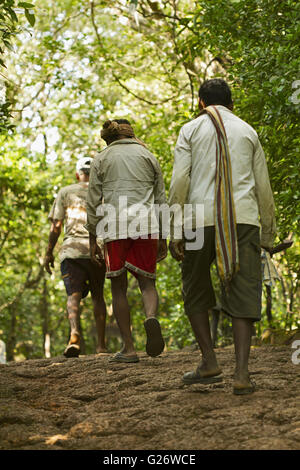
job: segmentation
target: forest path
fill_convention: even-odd
[[[216,350],[224,375],[224,382],[208,386],[198,385],[186,386],[181,383],[182,373],[194,369],[199,359],[199,352],[186,350],[165,352],[158,358],[150,358],[144,353],[139,353],[141,361],[137,364],[108,364],[108,356],[89,355],[74,359],[66,359],[62,356],[49,359],[32,360],[0,366],[0,449],[56,449],[153,450],[252,449],[300,449],[300,366],[292,363],[291,357],[294,350],[289,346],[266,346],[253,348],[251,352],[250,370],[257,384],[257,390],[253,395],[239,396],[232,395],[232,377],[234,366],[234,349],[230,346]]]

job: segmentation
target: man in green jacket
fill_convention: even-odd
[[[113,311],[117,321],[123,341],[123,349],[110,359],[114,362],[139,362],[134,346],[130,322],[130,311],[127,298],[127,271],[136,277],[141,291],[146,315],[145,328],[147,337],[146,350],[151,357],[159,356],[165,347],[159,323],[156,317],[158,309],[158,296],[155,284],[157,260],[162,259],[167,253],[166,241],[160,238],[161,228],[156,218],[154,206],[165,203],[165,192],[162,174],[158,161],[136,137],[130,123],[124,119],[104,122],[101,134],[108,146],[95,157],[91,167],[90,182],[87,200],[87,228],[90,233],[91,258],[100,266],[105,263],[96,241],[99,236],[104,242],[104,249],[106,269],[106,276],[111,279],[113,303]]]

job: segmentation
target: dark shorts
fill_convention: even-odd
[[[257,321],[261,319],[262,270],[261,265],[261,252],[259,230],[257,226],[242,224],[238,224],[237,229],[240,269],[231,282],[227,294],[222,288],[221,300],[222,310],[230,316],[238,318],[247,318]],[[210,267],[215,258],[215,228],[212,226],[204,228],[204,244],[202,250],[186,250],[182,267],[183,295],[185,311],[188,316],[207,311],[216,305],[216,300],[210,273]]]
[[[90,290],[92,295],[102,292],[105,278],[105,267],[101,268],[93,264],[90,259],[78,258],[74,259],[66,258],[61,264],[61,272],[68,297],[69,296],[76,292],[82,292],[82,298],[86,297]]]

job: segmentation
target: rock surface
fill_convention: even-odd
[[[253,395],[239,396],[232,395],[232,376],[234,368],[234,349],[230,346],[216,350],[219,362],[223,369],[224,382],[208,386],[198,385],[187,386],[180,383],[183,373],[197,367],[200,352],[189,350],[163,353],[159,358],[150,358],[144,353],[139,353],[140,362],[136,364],[108,364],[108,355],[93,355],[72,359],[61,357],[0,365],[0,449],[65,449],[140,450],[269,449],[300,449],[300,365],[293,364],[291,358],[293,351],[290,346],[266,346],[253,348],[251,352],[250,369],[258,389]]]

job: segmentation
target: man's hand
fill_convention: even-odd
[[[52,253],[46,253],[44,261],[44,266],[47,272],[51,275],[52,273],[50,266],[53,268],[54,268],[54,257]]]
[[[263,246],[261,244],[261,248],[270,253],[272,252],[272,248],[271,247]]]
[[[54,269],[54,260],[53,251],[54,249],[62,229],[63,220],[54,219],[52,223],[50,229],[48,246],[45,257],[44,262],[44,266],[47,272],[51,275],[52,273],[50,266]]]
[[[272,259],[273,253],[273,247],[271,248],[272,247],[262,246],[261,244],[261,249],[262,249],[269,253],[269,254]]]
[[[172,257],[177,261],[183,261],[184,257],[184,242],[183,240],[180,240],[176,241],[170,241],[169,245],[169,249]]]
[[[167,245],[167,243],[165,239],[159,239],[158,246],[157,258],[157,262],[159,262],[167,257],[168,250]]]
[[[104,260],[102,252],[100,248],[97,243],[96,236],[90,233],[89,239],[90,241],[90,255],[92,263],[98,266],[99,267],[103,268],[104,262]]]
[[[260,247],[270,253],[270,254],[272,258],[272,255],[282,251],[284,251],[293,245],[293,240],[291,239],[286,239],[281,243],[279,244],[274,247],[268,247],[262,246]]]

